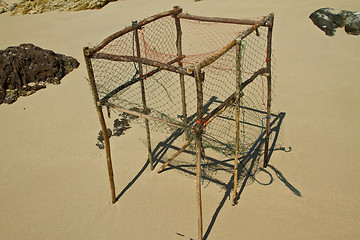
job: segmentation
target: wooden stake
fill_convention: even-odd
[[[264,168],[266,168],[268,164],[269,160],[268,151],[269,153],[269,139],[270,129],[271,99],[271,64],[272,38],[273,24],[274,16],[272,13],[268,22],[268,26],[267,47],[267,57],[266,55],[267,71],[268,74],[267,79],[267,107],[266,128],[265,144],[264,161]]]
[[[202,147],[202,128],[199,124],[203,121],[202,117],[203,113],[203,90],[202,85],[204,80],[204,76],[201,72],[200,64],[195,64],[194,68],[195,70],[195,75],[197,94],[197,116],[196,120],[197,124],[195,128],[195,138],[196,160],[196,186],[198,213],[198,240],[202,240],[203,232],[202,206],[201,193],[201,169]]]
[[[184,125],[188,125],[187,117],[186,98],[185,87],[184,74],[180,73],[180,88],[181,92],[182,110],[182,114]],[[177,13],[174,17],[175,18],[175,22],[177,33],[177,39],[176,43],[177,49],[177,55],[179,56],[183,56],[182,49],[182,33],[180,21],[180,20]],[[187,129],[185,132],[185,139],[188,140],[189,138],[189,132]],[[180,60],[178,63],[178,64],[180,68],[183,68],[183,64]],[[175,6],[174,9],[176,8]]]
[[[90,84],[94,101],[98,115],[103,134],[106,153],[107,166],[108,170],[109,179],[111,192],[111,197],[113,205],[116,202],[115,189],[114,177],[111,156],[110,145],[109,138],[105,121],[102,109],[102,107],[97,104],[99,100],[99,97],[98,92],[96,86],[93,70],[89,56],[86,54],[88,49],[89,48],[83,48],[84,56],[87,69],[89,77]]]
[[[148,155],[150,166],[149,166],[151,171],[154,169],[153,162],[152,152],[151,145],[150,131],[149,127],[149,123],[148,119],[145,119],[145,124],[147,140],[148,154]],[[140,81],[141,90],[142,100],[144,111],[145,112],[147,112],[147,107],[146,100],[144,82],[142,78]],[[138,34],[138,30],[136,28],[134,31],[134,35],[136,44],[137,57],[141,57],[140,48],[140,46]],[[139,69],[139,74],[143,76],[143,72],[142,65],[139,61],[138,65]]]
[[[236,115],[235,119],[236,123],[236,138],[235,136],[236,145],[234,161],[234,186],[233,201],[233,205],[235,205],[237,200],[237,192],[238,170],[238,161],[239,155],[240,133],[240,124],[239,117],[240,113],[241,89],[241,40],[240,42],[236,44]]]

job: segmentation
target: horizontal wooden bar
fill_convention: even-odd
[[[273,13],[270,14],[262,18],[262,20],[258,23],[252,26],[237,37],[237,41],[240,41],[249,35],[254,31],[260,27],[261,26],[269,26],[270,23],[273,16]]]
[[[236,42],[235,40],[234,40],[229,43],[229,44],[222,48],[219,52],[200,62],[200,68],[203,68],[209,65],[214,62],[228,51],[234,46],[235,46]],[[193,74],[194,72],[195,66],[191,66],[186,69],[188,74]]]
[[[139,77],[135,78],[121,85],[113,90],[101,99],[100,101],[102,104],[119,92],[127,87],[128,87],[142,80],[144,80],[158,72],[162,70],[161,68],[157,68]],[[167,63],[168,65],[178,62],[184,58],[184,56],[180,56],[172,60]]]
[[[191,15],[187,13],[179,13],[177,16],[180,18],[192,20],[194,20],[206,22],[210,22],[227,23],[245,25],[254,25],[260,22],[260,20],[242,19],[225,18],[217,17],[209,17],[201,16]]]
[[[182,8],[175,8],[172,10],[166,11],[162,13],[160,13],[144,19],[141,21],[137,23],[139,24],[129,26],[120,31],[117,32],[104,39],[100,44],[95,47],[91,49],[87,50],[86,55],[90,56],[101,50],[103,48],[109,43],[115,39],[127,33],[132,31],[140,26],[142,27],[158,19],[172,15],[174,15],[182,12]]]
[[[176,66],[169,65],[161,62],[139,57],[131,56],[116,55],[110,54],[100,53],[96,53],[90,58],[97,59],[102,59],[114,61],[133,62],[135,62],[159,68],[160,69],[164,69],[173,72],[180,73],[186,75],[192,76],[192,74],[189,74],[184,68]]]
[[[171,126],[178,128],[186,129],[190,127],[186,126],[185,126],[182,124],[172,122],[162,119],[149,115],[135,111],[123,108],[113,104],[107,102],[102,104],[99,100],[98,105],[104,105],[109,107],[120,111],[128,114],[146,119],[159,122]]]

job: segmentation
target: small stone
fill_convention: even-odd
[[[3,102],[8,104],[12,104],[13,103],[18,99],[19,95],[17,90],[7,90],[6,93],[6,95]]]

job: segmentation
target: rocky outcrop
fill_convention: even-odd
[[[7,3],[2,1],[3,0],[0,0],[0,14],[4,13],[5,12],[9,11],[9,7]]]
[[[103,7],[109,3],[118,0],[31,0],[13,1],[7,0],[9,1],[3,1],[3,9],[1,6],[1,0],[0,1],[0,14],[2,10],[2,12],[11,11],[11,15],[37,14],[52,11],[78,11],[92,9],[99,9]]]
[[[360,13],[354,11],[342,10],[338,11],[332,8],[321,8],[312,13],[309,17],[317,27],[324,31],[326,35],[330,36],[334,36],[336,28],[344,28],[347,34],[354,35],[360,35]]]
[[[38,90],[46,87],[46,83],[60,84],[61,79],[75,68],[79,67],[79,62],[74,58],[60,54],[57,54],[50,50],[45,50],[31,44],[21,44],[20,46],[10,47],[4,50],[0,50],[0,103],[7,103],[9,104],[15,102],[19,96],[26,96],[32,94]]]

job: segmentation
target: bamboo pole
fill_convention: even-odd
[[[198,240],[202,240],[203,232],[202,206],[201,193],[201,169],[202,147],[202,128],[199,124],[203,121],[202,117],[203,113],[203,89],[202,85],[204,80],[204,75],[202,74],[200,64],[196,63],[194,67],[195,71],[195,75],[197,95],[197,115],[196,120],[197,124],[195,128],[195,138],[196,160],[196,195],[198,210]]]
[[[87,53],[88,48],[83,48],[83,49],[85,61],[89,77],[90,84],[94,101],[98,115],[103,134],[104,139],[104,143],[106,152],[106,156],[108,172],[110,185],[112,203],[114,204],[116,202],[115,189],[114,177],[111,156],[110,145],[109,138],[105,121],[102,109],[103,108],[96,103],[99,101],[99,98],[96,86],[93,70],[90,59]]]
[[[179,13],[178,16],[180,18],[192,20],[207,22],[229,23],[231,24],[250,25],[254,25],[260,22],[259,20],[243,19],[222,18],[220,17],[209,17],[201,16],[191,15],[187,13]]]
[[[150,131],[149,127],[149,123],[148,119],[145,119],[145,124],[147,141],[148,155],[150,165],[149,166],[151,171],[154,169],[153,162],[152,152],[151,145]],[[145,93],[144,80],[142,79],[141,78],[140,83],[142,99],[143,106],[144,112],[147,112],[146,96]],[[134,34],[136,45],[137,56],[140,57],[141,57],[140,48],[140,46],[138,34],[138,29],[134,29]],[[143,75],[143,70],[142,65],[139,61],[138,65],[139,69],[139,74],[142,75]]]
[[[180,73],[180,89],[181,93],[182,109],[182,113],[184,125],[188,125],[187,114],[186,102],[185,83],[184,78],[184,74]],[[175,24],[177,32],[177,41],[176,39],[177,54],[178,56],[182,56],[183,55],[182,48],[182,33],[180,20],[178,16],[178,14],[174,15],[175,20]],[[188,140],[189,138],[189,132],[187,129],[185,132],[185,139]],[[183,64],[180,60],[178,63],[179,67],[183,68]]]
[[[94,54],[102,49],[109,43],[119,37],[136,29],[140,26],[142,27],[152,22],[161,18],[173,15],[181,12],[183,10],[180,8],[175,8],[172,10],[166,11],[162,13],[160,13],[144,19],[137,24],[139,25],[132,25],[127,27],[122,30],[117,32],[106,38],[98,45],[95,47],[91,49],[87,49],[88,52],[87,55],[90,56]]]
[[[266,58],[267,68],[267,107],[266,128],[265,144],[264,161],[264,168],[266,168],[268,164],[269,160],[268,151],[269,153],[269,138],[270,130],[271,100],[271,65],[272,37],[273,26],[274,16],[272,13],[271,16],[268,22],[268,26],[267,47],[267,54]]]
[[[179,73],[192,76],[192,74],[187,72],[187,70],[183,68],[176,66],[169,65],[161,62],[149,59],[133,56],[127,56],[117,55],[102,53],[96,53],[90,58],[98,59],[102,59],[114,61],[135,62],[143,64],[148,65],[162,69],[164,69],[172,72]]]
[[[235,119],[236,123],[236,138],[235,136],[236,145],[234,161],[234,186],[233,201],[233,205],[235,205],[237,201],[237,192],[238,170],[238,160],[239,156],[240,132],[240,124],[239,117],[240,113],[241,89],[241,41],[236,44],[236,115]]]

